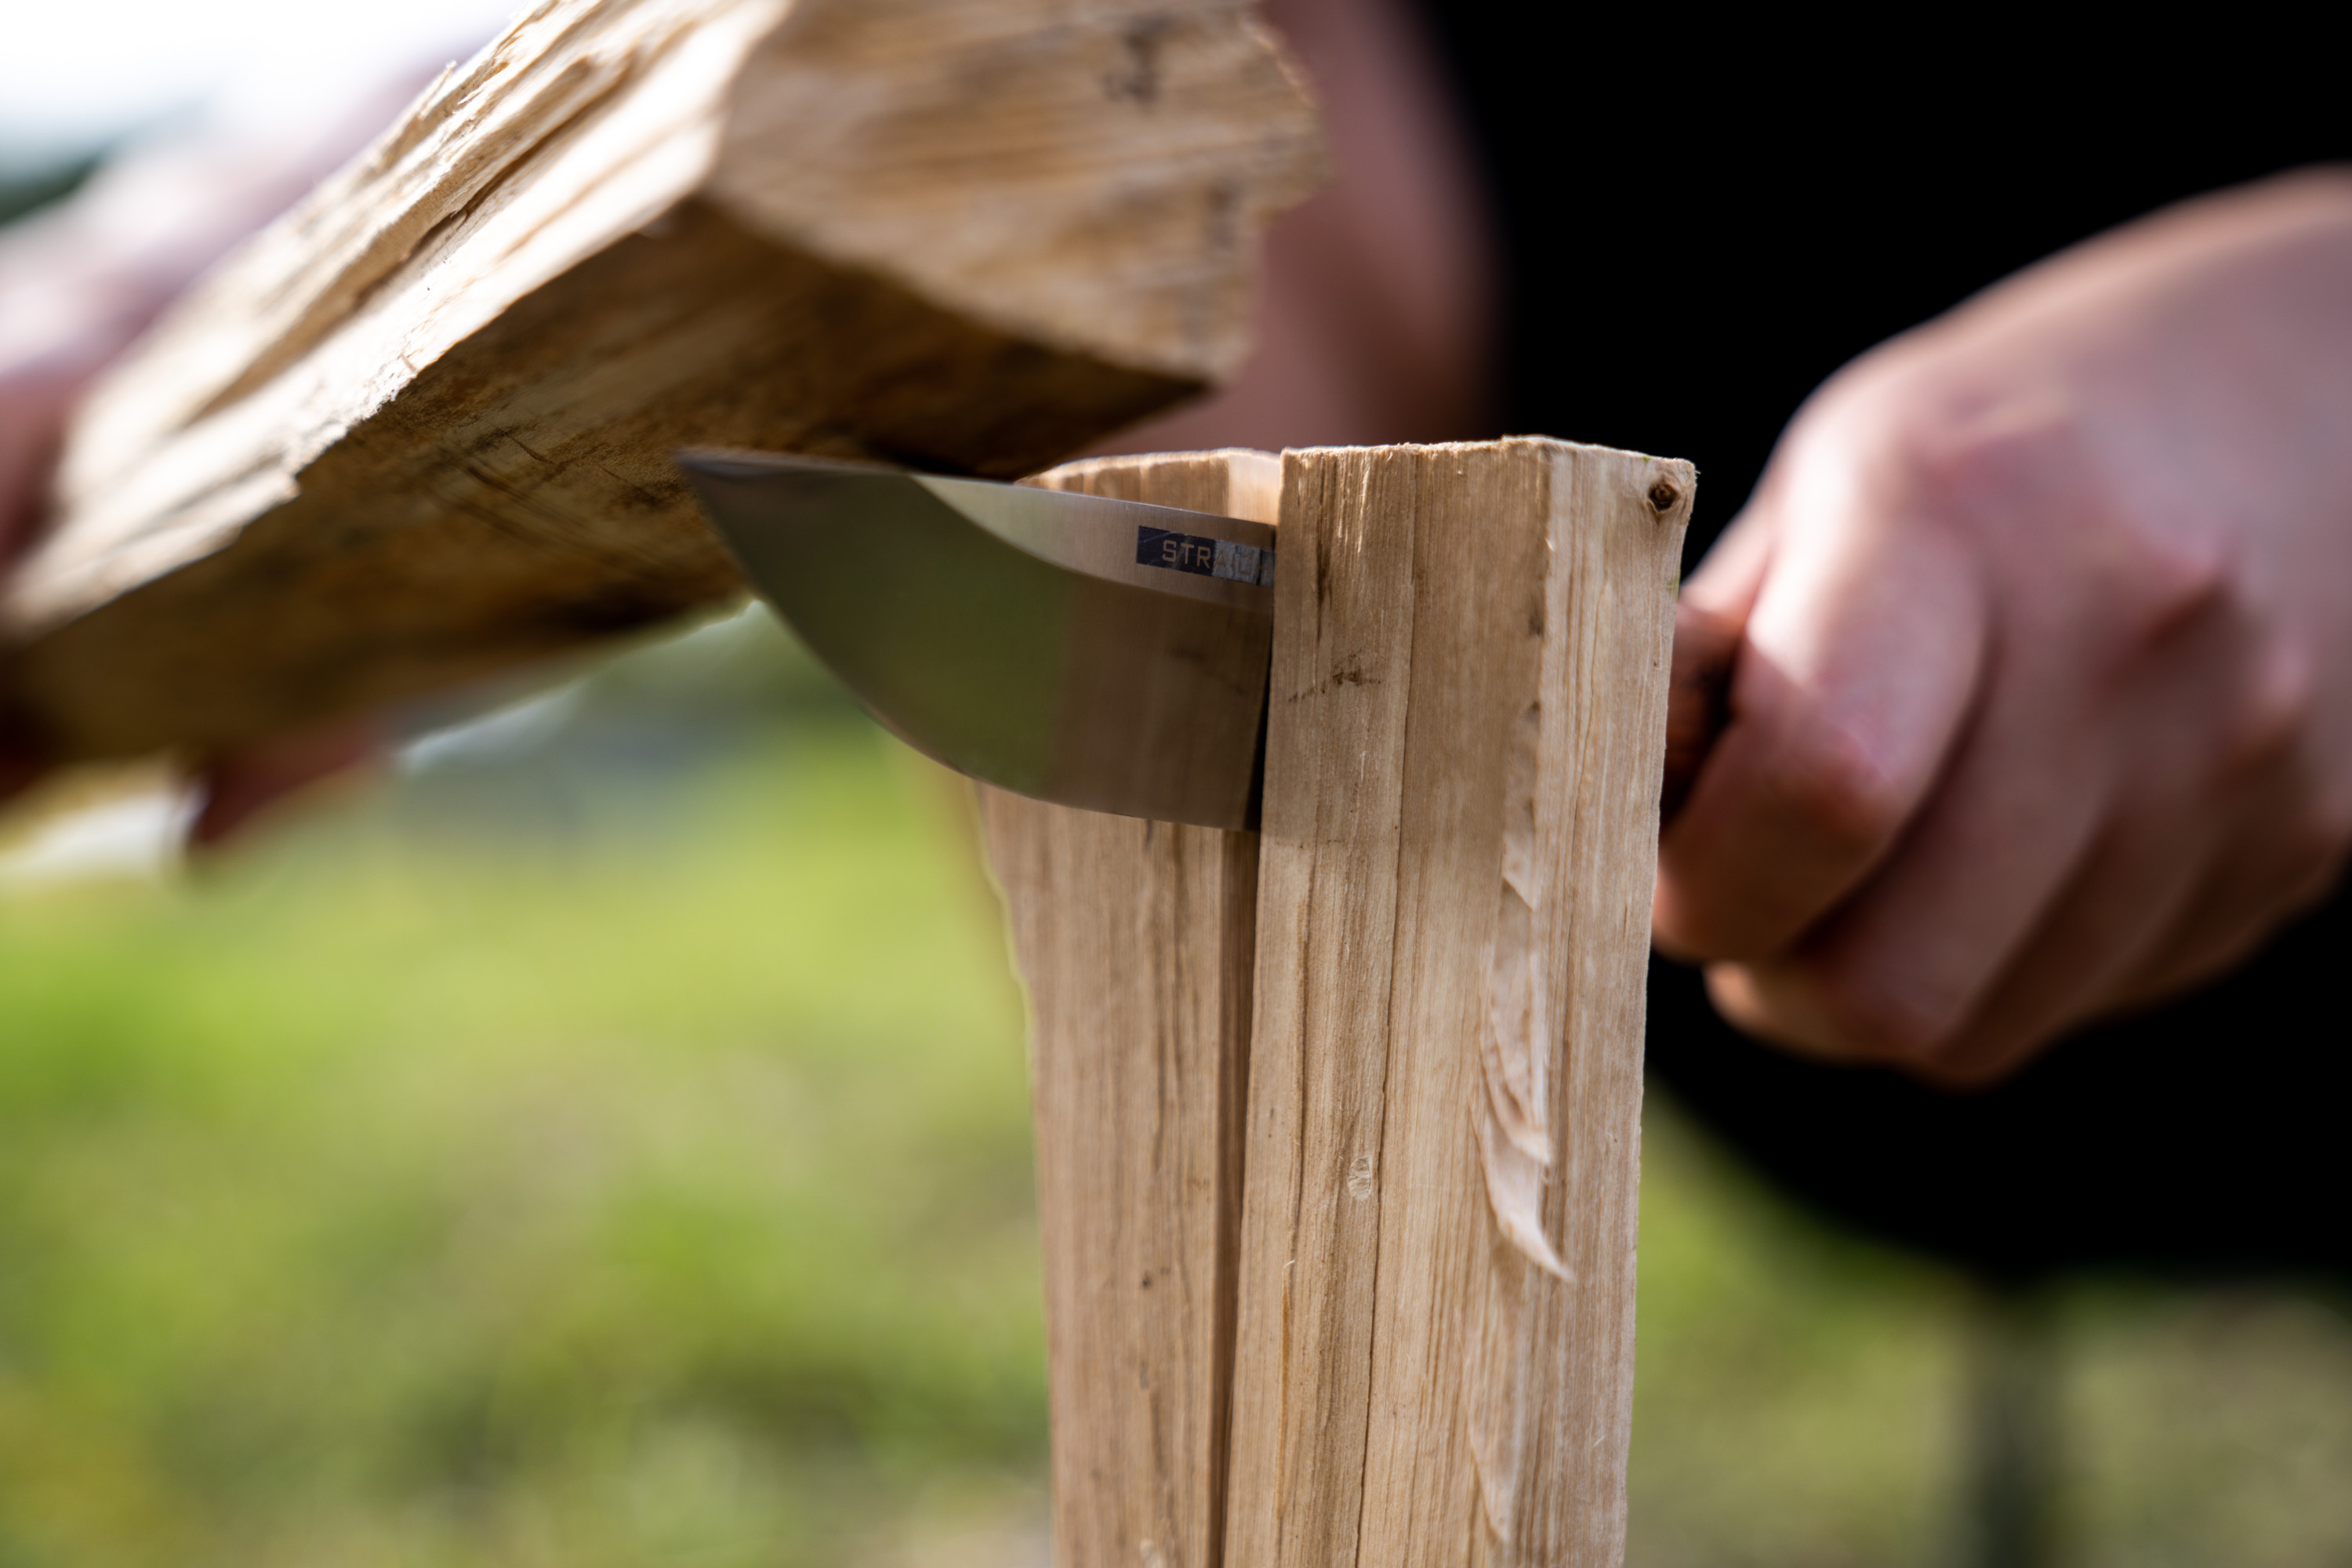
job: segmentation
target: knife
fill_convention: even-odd
[[[1225,828],[1254,828],[1257,823],[1273,625],[1275,530],[1262,523],[1088,495],[915,472],[890,465],[781,455],[696,450],[675,459],[749,580],[814,654],[888,730],[947,766],[1015,793],[1099,812]]]
[[[685,452],[676,459],[751,583],[878,721],[911,745],[956,770],[1025,795],[1108,813],[1228,828],[1255,828],[1258,816],[1272,631],[1275,529],[1248,521],[1063,491],[924,474],[884,464],[740,452]],[[1740,628],[1689,611],[1679,617],[1671,679],[1661,820],[1673,819],[1723,727]]]

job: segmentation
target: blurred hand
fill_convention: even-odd
[[[51,476],[74,409],[87,386],[185,286],[236,241],[274,216],[386,123],[419,84],[411,74],[397,74],[354,98],[332,121],[269,140],[201,138],[134,154],[104,170],[71,200],[0,234],[0,579],[37,535],[47,509]],[[377,726],[365,721],[338,724],[198,763],[206,799],[193,829],[196,844],[215,843],[274,799],[374,752]],[[0,803],[23,791],[46,772],[46,762],[30,738],[0,731]]]
[[[1493,374],[1495,273],[1476,157],[1452,105],[1452,88],[1420,10],[1407,0],[1265,0],[1262,13],[1307,71],[1319,103],[1337,174],[1330,185],[1274,220],[1260,254],[1252,328],[1254,353],[1239,374],[1215,395],[1112,437],[1096,453],[1129,453],[1245,446],[1264,448],[1475,438],[1489,433],[1482,406]]]
[[[0,367],[0,580],[36,531],[56,455],[81,385],[115,348],[101,342],[73,344],[85,365],[61,372],[56,363]],[[316,781],[367,761],[380,750],[379,728],[372,719],[333,724],[204,761],[199,773],[205,799],[192,825],[192,842],[200,847],[218,843],[270,804]],[[0,733],[0,804],[26,789],[47,772],[46,761],[27,738]]]
[[[2176,992],[2232,963],[2333,884],[2352,833],[2352,175],[2298,175],[2180,206],[2062,255],[1861,359],[1821,388],[1787,431],[1750,505],[1685,588],[1678,623],[1675,738],[1690,757],[1713,689],[1725,724],[1664,831],[1654,919],[1662,947],[1705,961],[1716,1003],[1742,1028],[1810,1054],[1890,1062],[1950,1086],[1990,1082],[2075,1025]]]

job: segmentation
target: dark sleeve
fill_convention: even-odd
[[[1425,7],[1482,160],[1506,262],[1507,359],[1504,426],[1692,459],[1702,472],[1693,559],[1745,501],[1781,427],[1813,387],[1853,357],[2056,249],[2182,198],[2303,165],[2352,157],[2352,129],[2330,50],[2281,50],[2264,30],[2146,29],[2129,45],[2018,49],[2013,31],[1968,30],[1899,47],[1863,27],[1724,23],[1721,14],[1430,0]]]

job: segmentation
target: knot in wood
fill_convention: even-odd
[[[1669,481],[1661,479],[1649,489],[1647,499],[1654,509],[1662,514],[1671,510],[1680,499],[1678,491]]]

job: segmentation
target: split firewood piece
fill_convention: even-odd
[[[1259,1568],[1455,1568],[1473,1563],[1615,1568],[1622,1556],[1632,1371],[1642,1030],[1675,583],[1696,478],[1689,465],[1536,438],[1488,444],[1286,453],[1259,901],[1226,1563]]]
[[[0,604],[6,709],[67,758],[212,748],[427,690],[731,597],[741,585],[667,461],[681,444],[886,457],[930,468],[1009,477],[1029,471],[1228,374],[1244,353],[1250,250],[1265,220],[1320,177],[1312,110],[1241,0],[546,0],[470,64],[447,72],[378,143],[214,273],[95,394],[65,456],[56,526]]]
[[[1117,817],[1030,800],[984,786],[980,790],[989,857],[1004,899],[1029,1004],[1039,1195],[1047,1312],[1055,1559],[1068,1568],[1109,1564],[1216,1568],[1223,1519],[1241,1173],[1242,1099],[1247,1068],[1258,836]],[[1272,454],[1244,451],[1108,459],[1071,465],[1040,479],[1050,486],[1272,522],[1281,469]]]

